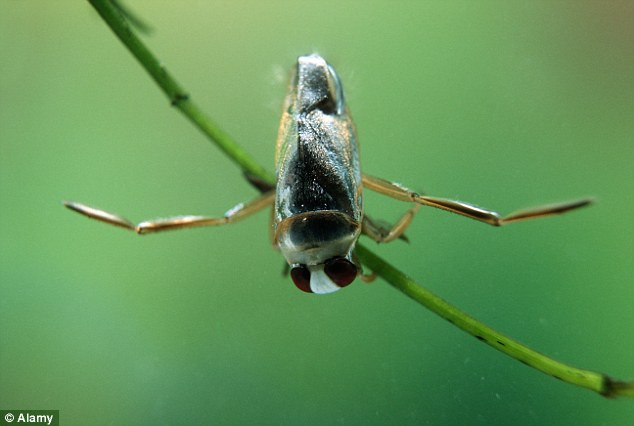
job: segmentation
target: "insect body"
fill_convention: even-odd
[[[402,236],[421,204],[453,212],[491,225],[498,226],[517,221],[558,214],[587,205],[592,201],[587,199],[524,210],[502,217],[496,213],[466,203],[418,194],[399,185],[361,173],[358,145],[355,128],[344,100],[342,85],[334,69],[318,54],[299,57],[285,102],[276,147],[276,188],[266,191],[251,202],[237,205],[220,218],[201,216],[181,216],[142,222],[137,225],[120,216],[74,202],[65,202],[66,207],[92,218],[142,234],[165,230],[233,223],[274,204],[273,227],[273,244],[281,251],[291,268],[290,275],[296,286],[303,291],[321,294],[335,291],[350,284],[362,271],[354,255],[354,245],[362,232],[377,242],[389,242]],[[396,223],[388,228],[382,227],[365,215],[362,192],[364,188],[376,191],[398,200],[414,203]]]
[[[360,233],[363,214],[361,175],[355,129],[344,102],[342,87],[335,71],[318,55],[299,57],[297,68],[286,99],[278,136],[276,155],[277,181],[274,221],[276,244],[291,266],[291,276],[296,285],[307,292],[326,293],[347,285],[354,280],[359,269],[352,259],[352,251]]]

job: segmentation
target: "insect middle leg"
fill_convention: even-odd
[[[387,243],[399,238],[408,241],[404,234],[404,233],[411,223],[415,214],[420,209],[420,204],[415,204],[414,206],[407,210],[399,220],[395,224],[390,227],[386,227],[372,219],[366,215],[364,215],[362,223],[362,232],[373,240],[378,243]]]
[[[497,213],[463,202],[428,196],[421,195],[397,184],[378,178],[366,175],[363,175],[363,184],[365,188],[375,191],[401,201],[412,201],[419,204],[437,208],[455,213],[495,226],[501,226],[513,222],[549,216],[562,213],[589,205],[593,201],[588,198],[562,203],[536,207],[515,212],[503,217]]]
[[[262,194],[258,197],[247,203],[242,203],[237,205],[225,213],[223,217],[194,216],[194,215],[170,217],[161,219],[144,221],[136,224],[120,216],[76,202],[64,202],[64,205],[68,208],[92,219],[133,231],[139,234],[144,234],[157,232],[203,226],[217,226],[236,222],[253,214],[272,204],[275,198],[275,191],[271,190]]]

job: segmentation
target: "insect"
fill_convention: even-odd
[[[494,226],[500,226],[519,221],[559,214],[591,204],[590,198],[523,210],[503,217],[497,213],[467,203],[419,194],[400,185],[361,173],[358,144],[355,127],[345,102],[342,84],[335,70],[319,55],[313,54],[298,58],[285,100],[277,139],[275,161],[277,182],[275,187],[263,187],[261,195],[249,202],[239,204],[225,213],[224,217],[180,216],[134,223],[120,216],[76,202],[64,202],[65,206],[90,218],[143,234],[202,226],[216,226],[237,222],[269,206],[274,205],[271,234],[273,245],[280,250],[290,267],[290,276],[299,289],[309,293],[326,294],[347,286],[360,276],[369,280],[371,276],[364,275],[354,252],[355,243],[362,233],[379,243],[386,243],[402,237],[421,205],[442,209]],[[364,212],[363,189],[372,190],[401,201],[410,202],[411,206],[394,225],[387,227],[369,218]]]

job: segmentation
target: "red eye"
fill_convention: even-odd
[[[303,291],[308,293],[312,293],[310,286],[310,272],[305,265],[299,265],[292,268],[290,272],[291,277],[293,281],[297,288]]]
[[[339,287],[344,287],[350,284],[357,277],[357,267],[346,258],[334,258],[329,260],[325,263],[324,270],[327,276]]]

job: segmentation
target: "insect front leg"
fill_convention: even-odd
[[[515,212],[506,216],[502,217],[497,212],[491,211],[463,202],[428,196],[421,195],[397,184],[375,177],[363,175],[363,184],[365,188],[375,191],[401,201],[412,201],[420,204],[441,209],[465,216],[475,220],[495,226],[501,226],[509,223],[554,215],[563,213],[589,205],[593,201],[588,198],[562,203],[536,207]]]
[[[154,220],[145,221],[135,224],[127,219],[115,214],[79,203],[75,202],[63,202],[66,207],[89,218],[136,232],[138,234],[144,234],[170,230],[182,229],[203,226],[217,226],[236,222],[253,214],[272,204],[275,197],[275,191],[269,191],[247,203],[241,203],[226,212],[223,217],[194,216],[194,215],[172,217]]]

